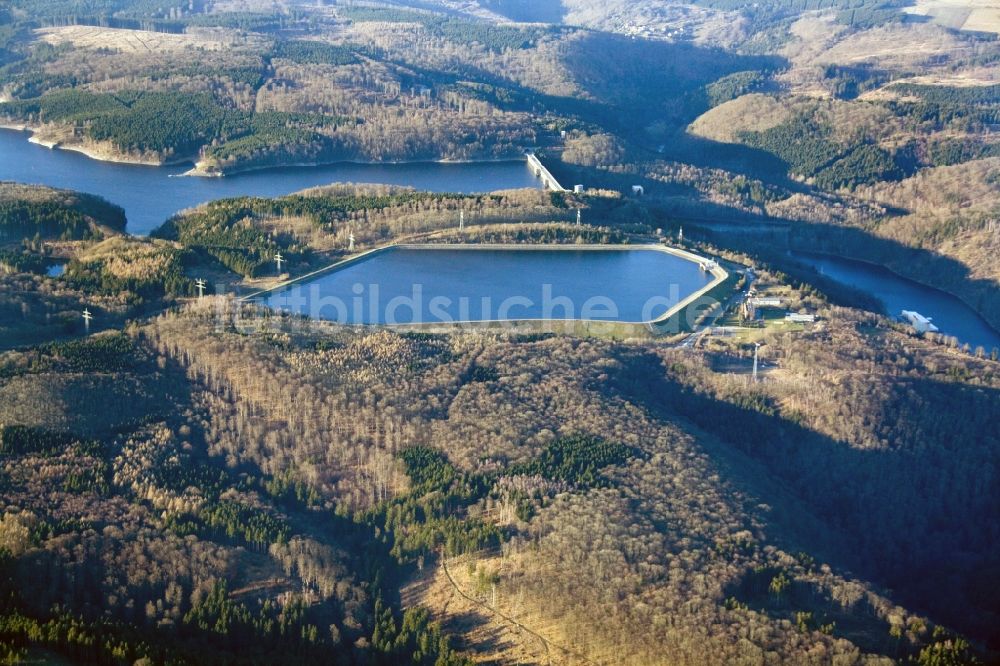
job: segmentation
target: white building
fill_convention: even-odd
[[[939,329],[931,322],[931,318],[926,317],[915,311],[902,310],[901,317],[906,321],[918,332],[924,333],[927,332],[937,332]]]

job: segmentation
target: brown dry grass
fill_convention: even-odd
[[[869,64],[875,67],[907,75],[955,75],[954,65],[957,60],[974,56],[980,48],[953,30],[932,23],[916,24],[888,24],[865,30],[853,31],[838,23],[833,13],[811,13],[803,16],[793,23],[790,29],[791,38],[780,53],[792,64],[786,71],[778,75],[777,80],[795,94],[819,97],[830,97],[829,87],[823,77],[823,67],[828,64],[841,65]]]
[[[466,561],[476,561],[469,558],[454,558],[446,568],[440,564],[425,569],[401,591],[403,606],[422,606],[429,609],[447,634],[460,639],[453,645],[477,661],[493,664],[554,664],[562,662],[552,660],[544,642],[496,613],[485,604],[475,599],[474,587],[468,579]]]
[[[898,84],[904,83],[909,84],[957,87],[970,87],[994,85],[1000,81],[1000,71],[993,67],[979,67],[956,72],[943,72],[897,79],[877,89],[866,92],[857,98],[861,101],[878,101],[899,99],[904,96],[892,88]]]
[[[975,31],[1000,33],[1000,3],[996,0],[918,0],[913,7],[908,7],[904,11],[911,14],[930,17],[933,22],[948,28]]]
[[[763,131],[779,125],[789,117],[791,110],[787,102],[764,94],[752,93],[726,102],[709,110],[694,121],[688,128],[689,132],[698,136],[717,141],[729,143],[735,142],[739,132],[748,131]]]
[[[155,53],[184,51],[192,49],[219,51],[261,39],[252,37],[242,37],[232,31],[212,30],[194,30],[187,34],[171,34],[158,32],[88,26],[64,26],[38,29],[36,33],[41,40],[52,45],[68,44],[85,49],[106,49],[129,53]]]
[[[886,68],[906,68],[924,64],[929,59],[936,56],[949,56],[958,57],[972,54],[973,47],[956,35],[938,26],[923,24],[892,24],[848,35],[830,48],[812,58],[810,64],[846,64],[867,62]]]

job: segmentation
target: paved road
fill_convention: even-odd
[[[674,346],[677,348],[693,348],[702,337],[708,333],[722,315],[732,307],[736,305],[741,301],[746,298],[753,284],[755,276],[752,269],[748,268],[745,270],[746,282],[745,289],[738,293],[732,294],[726,304],[722,307],[717,309],[713,315],[700,325],[689,335]]]

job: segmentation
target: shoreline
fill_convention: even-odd
[[[14,131],[29,134],[27,142],[53,150],[63,150],[78,153],[96,161],[115,164],[122,164],[138,166],[148,166],[161,167],[182,165],[193,162],[191,158],[182,158],[167,160],[155,160],[130,157],[117,152],[109,143],[108,153],[104,152],[97,146],[93,147],[79,144],[67,143],[45,137],[44,130],[36,126],[14,123],[0,123],[0,130]]]
[[[830,251],[818,251],[798,248],[790,244],[786,248],[793,253],[803,253],[830,257],[836,259],[856,262],[885,270],[898,278],[911,282],[922,288],[931,289],[958,300],[977,316],[992,330],[1000,336],[1000,322],[994,323],[975,305],[968,300],[966,296],[933,284],[929,284],[911,275],[903,273],[887,264],[879,263],[871,260]],[[748,225],[739,225],[744,229],[754,227],[762,229],[777,228],[782,225],[775,224],[763,224],[756,221]],[[713,220],[703,220],[705,228],[712,229]],[[687,217],[693,224],[697,223],[696,218]],[[733,223],[740,224],[737,218]],[[783,225],[786,229],[792,225]],[[729,220],[722,223],[728,224]]]
[[[827,251],[822,252],[809,250],[791,249],[790,253],[794,253],[824,257],[824,256],[839,260],[858,263],[887,271],[897,278],[911,282],[921,288],[932,290],[949,297],[954,298],[964,305],[972,312],[991,330],[1000,336],[1000,328],[992,322],[973,305],[966,300],[963,296],[935,285],[928,284],[905,274],[901,273],[887,265],[868,260]],[[816,269],[807,263],[810,268]],[[890,317],[895,315],[888,313]],[[793,260],[797,258],[792,256]]]
[[[191,169],[176,176],[182,177],[221,178],[255,172],[288,168],[315,168],[340,165],[393,166],[429,164],[460,165],[491,164],[499,164],[520,162],[520,158],[513,158],[457,160],[453,159],[436,159],[381,161],[341,159],[340,160],[309,162],[300,162],[285,164],[259,165],[240,167],[230,170],[215,172],[207,172],[201,169],[197,164]]]
[[[98,153],[93,149],[83,146],[71,144],[61,144],[57,142],[50,148],[61,150],[65,150],[82,154],[90,159],[103,162],[139,166],[162,167],[182,165],[191,161],[186,159],[159,161],[122,157],[117,156],[111,157]]]
[[[269,295],[365,261],[375,256],[399,249],[428,251],[451,250],[478,251],[486,250],[517,251],[648,251],[664,253],[695,264],[712,263],[711,274],[713,279],[681,299],[662,314],[651,320],[645,321],[582,319],[499,319],[438,322],[414,322],[402,324],[368,323],[351,323],[343,325],[363,327],[386,327],[399,330],[422,330],[439,328],[450,331],[469,326],[486,329],[509,327],[536,329],[540,326],[552,326],[579,334],[580,328],[591,334],[594,329],[612,329],[632,337],[658,337],[666,333],[662,328],[689,306],[693,305],[730,277],[730,273],[713,260],[681,248],[658,244],[557,244],[547,243],[531,244],[487,243],[392,243],[368,249],[312,271],[240,297],[236,300],[243,303],[258,303]]]
[[[130,157],[110,150],[110,155],[95,148],[77,144],[68,144],[46,138],[42,128],[21,123],[0,123],[0,130],[29,133],[28,142],[54,150],[64,150],[79,153],[93,160],[107,163],[140,166],[166,167],[193,164],[192,168],[180,174],[172,174],[172,177],[220,178],[254,172],[287,168],[311,168],[340,165],[390,166],[399,165],[437,164],[454,165],[495,164],[513,163],[523,161],[517,157],[486,159],[453,159],[447,158],[437,159],[397,160],[389,161],[340,159],[336,160],[282,164],[245,166],[215,173],[201,170],[195,157],[190,156],[167,160],[153,160]]]

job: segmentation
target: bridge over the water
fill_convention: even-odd
[[[534,153],[526,153],[527,161],[535,176],[542,179],[544,187],[550,190],[558,192],[566,191],[550,172],[541,162]]]

